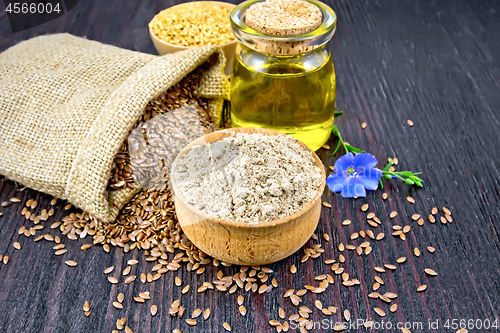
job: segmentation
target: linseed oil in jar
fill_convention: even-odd
[[[319,149],[329,138],[334,119],[335,97],[336,89],[334,67],[327,44],[335,32],[336,17],[334,12],[323,3],[313,0],[270,0],[260,1],[252,0],[239,4],[230,15],[234,34],[239,41],[234,58],[231,82],[231,119],[233,127],[263,127],[279,131],[293,136],[315,150]]]

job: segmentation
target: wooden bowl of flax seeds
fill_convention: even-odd
[[[196,47],[208,45],[216,45],[220,47],[224,53],[227,60],[225,71],[228,75],[230,72],[237,43],[231,29],[230,18],[230,14],[235,5],[230,3],[217,1],[196,1],[194,2],[189,2],[170,7],[158,13],[148,24],[150,36],[159,54],[163,55]]]
[[[290,136],[271,130],[259,128],[233,128],[210,133],[193,141],[180,152],[173,163],[170,175],[177,217],[184,232],[191,242],[204,252],[222,262],[241,265],[262,265],[278,261],[291,255],[303,246],[313,233],[318,223],[321,210],[321,196],[325,187],[325,172],[323,164],[314,152],[301,142]]]

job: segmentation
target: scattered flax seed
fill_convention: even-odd
[[[276,279],[274,277],[271,282],[271,283],[274,288],[278,287],[278,283]]]
[[[422,292],[426,290],[427,289],[427,285],[422,285],[418,287],[417,290],[418,292]]]
[[[324,202],[322,203],[323,205],[324,206],[328,208],[331,208],[331,204],[327,202]]]
[[[451,215],[447,215],[449,214],[445,215],[446,220],[450,223],[452,223],[453,219],[452,219]]]
[[[452,215],[451,211],[447,208],[445,207],[442,208],[442,209],[445,215]]]
[[[58,256],[65,254],[67,251],[66,249],[60,249],[62,250],[57,250],[54,254]]]
[[[267,285],[264,285],[264,284],[260,286],[258,290],[258,293],[261,294],[267,291],[268,289]]]
[[[369,207],[369,205],[368,204],[364,204],[363,206],[362,204],[361,210],[363,211],[367,211]]]
[[[90,305],[88,301],[86,301],[83,306],[83,310],[86,311],[90,311]]]
[[[466,329],[459,329],[459,330],[455,332],[457,333],[468,333],[468,330]]]
[[[138,260],[132,259],[130,260],[129,261],[128,259],[127,264],[131,266],[138,264]]]
[[[390,214],[390,218],[392,218],[396,217],[398,213],[396,211],[392,211]]]
[[[117,299],[119,303],[122,303],[124,299],[124,295],[123,293],[119,293],[117,296]]]
[[[243,295],[239,295],[237,298],[237,301],[238,305],[242,305],[244,301],[244,297]]]
[[[389,264],[385,264],[384,267],[391,270],[395,270],[396,268],[396,266]]]
[[[6,255],[3,256],[3,261],[4,265],[7,265],[9,261],[10,258]]]
[[[110,248],[109,244],[104,244],[103,246],[103,250],[108,253],[110,252]]]
[[[83,244],[81,248],[83,252],[84,251],[90,249],[92,246],[92,244]]]
[[[385,200],[386,200],[388,196],[388,194],[387,193],[383,193],[382,197],[384,201]]]
[[[13,203],[17,203],[21,201],[21,199],[17,198],[12,198],[9,200]]]
[[[371,321],[367,321],[364,323],[364,327],[367,328],[372,328],[374,325],[374,321],[369,320]]]
[[[65,264],[71,267],[73,267],[77,266],[77,262],[72,260],[67,260],[69,261],[65,261]]]
[[[107,278],[109,282],[113,284],[117,284],[118,283],[118,279],[117,279],[114,277],[109,276],[108,278]]]
[[[322,310],[323,307],[321,301],[317,300],[315,301],[315,305],[317,309]]]
[[[84,311],[84,315],[88,317],[89,315],[90,317],[91,312],[89,311]]]
[[[422,218],[420,218],[417,222],[418,225],[421,226],[424,224],[424,219]]]
[[[139,297],[140,297],[146,300],[149,300],[150,298],[149,292],[141,292],[140,294],[139,292]]]
[[[381,267],[376,267],[378,266],[374,267],[374,270],[380,273],[386,272],[385,271],[385,269]]]
[[[431,276],[436,276],[437,274],[434,270],[427,268],[423,271],[426,271],[424,272]]]
[[[290,272],[293,274],[295,274],[297,271],[297,269],[295,265],[292,265],[290,268]]]
[[[412,197],[408,196],[407,199],[407,201],[413,204],[415,203],[415,201]]]
[[[367,215],[367,219],[373,219],[371,218],[375,217],[375,213],[372,212]]]
[[[342,223],[344,226],[352,224],[351,223],[351,221],[349,220],[344,220]]]
[[[403,233],[408,233],[411,229],[412,228],[408,225],[403,228]]]
[[[280,325],[280,322],[276,320],[270,320],[269,323],[270,325],[275,327]]]
[[[115,301],[115,302],[112,303],[115,308],[119,309],[123,309],[123,305],[120,303]]]
[[[157,314],[158,309],[156,305],[152,305],[150,309],[151,315],[154,316]]]
[[[55,198],[51,200],[50,205],[52,205],[52,206],[56,204],[57,203],[57,199]]]
[[[346,321],[350,321],[351,317],[351,315],[349,311],[349,310],[346,309],[344,312],[344,317]]]
[[[384,238],[385,234],[381,232],[382,233],[377,234],[376,239],[377,240],[382,240]]]
[[[427,249],[430,253],[434,253],[435,252],[435,248],[431,246],[428,246]]]
[[[401,264],[405,262],[406,261],[406,257],[401,257],[397,259],[397,261],[396,259],[397,263]]]
[[[412,217],[413,220],[415,221],[419,219],[420,217],[420,215],[418,214],[413,214]]]
[[[440,220],[442,223],[442,224],[446,224],[447,223],[447,219],[443,216],[442,217],[441,215]]]
[[[379,299],[387,303],[390,303],[391,301],[389,298],[384,295],[379,295]]]
[[[379,316],[384,317],[386,316],[386,313],[381,309],[376,307],[375,309],[374,307],[374,310]]]
[[[420,250],[418,248],[414,248],[414,255],[418,257],[420,256]]]
[[[409,329],[403,328],[401,328],[401,332],[404,333],[412,333]]]
[[[182,282],[182,281],[179,277],[175,277],[175,285],[177,286],[181,286]]]
[[[19,242],[14,242],[13,245],[14,248],[18,250],[22,249],[21,248],[21,246]]]
[[[104,274],[108,274],[112,272],[113,272],[113,271],[115,267],[114,266],[110,266],[112,267],[109,267],[104,270]]]
[[[279,316],[281,319],[285,319],[286,315],[284,310],[280,307],[278,312]]]
[[[231,332],[229,331],[231,331],[231,327],[226,321],[225,323],[224,321],[223,326],[226,330],[227,331]]]
[[[192,314],[191,317],[194,319],[200,316],[202,312],[202,310],[198,308],[199,309],[195,309]]]
[[[190,289],[190,285],[186,285],[182,290],[182,292],[181,290],[182,294],[186,294],[189,290]],[[141,282],[142,280],[142,275],[143,275],[145,274],[141,274]]]
[[[247,312],[246,308],[242,305],[240,306],[239,307],[239,311],[243,317],[244,316],[245,316]]]
[[[365,129],[367,127],[367,123],[365,122],[364,121],[361,125],[361,128]]]
[[[203,317],[205,321],[206,320],[210,317],[211,311],[208,307],[203,313]]]
[[[131,266],[127,266],[122,273],[123,276],[125,276],[129,274],[131,270]]]
[[[389,309],[391,312],[395,312],[397,310],[398,306],[397,304],[393,304]]]
[[[410,127],[414,126],[414,124],[412,120],[408,119],[407,122]]]
[[[132,329],[130,329],[127,325],[125,328],[125,333],[133,333]]]
[[[322,146],[322,148],[329,150],[330,148],[330,146],[325,144],[325,145]]]
[[[436,207],[433,207],[431,211],[432,214],[435,215],[437,214],[438,210]]]
[[[145,301],[146,300],[141,297],[137,297],[139,296],[133,298],[136,302],[140,303],[144,303]]]

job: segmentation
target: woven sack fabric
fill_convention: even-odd
[[[219,121],[224,98],[228,96],[228,81],[224,73],[225,59],[219,47],[210,46],[190,49],[161,57],[127,50],[66,34],[57,34],[38,37],[18,44],[0,54],[0,173],[29,187],[69,201],[76,206],[105,222],[113,222],[121,208],[139,189],[125,189],[108,192],[106,190],[114,157],[134,124],[138,121],[148,102],[154,99],[211,57],[217,57],[217,61],[204,73],[199,87],[196,91],[197,96],[210,99],[209,110],[213,119]],[[113,205],[114,199],[118,204],[118,208]]]

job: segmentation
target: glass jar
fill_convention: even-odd
[[[233,33],[239,42],[234,56],[231,80],[231,119],[233,127],[263,127],[289,134],[308,145],[313,151],[318,149],[329,139],[334,119],[336,92],[335,73],[330,51],[327,44],[334,34],[336,27],[336,15],[330,7],[316,0],[306,0],[318,7],[322,13],[321,24],[315,29],[303,34],[277,36],[263,33],[249,27],[245,22],[245,12],[248,7],[261,0],[250,0],[239,5],[230,13]]]

